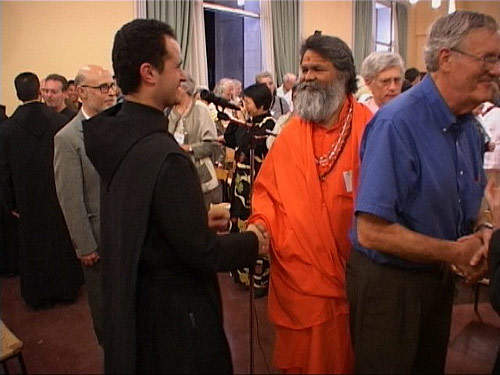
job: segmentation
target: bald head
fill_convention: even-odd
[[[114,105],[116,102],[116,92],[113,78],[110,72],[100,66],[94,65],[86,65],[79,70],[75,79],[75,84],[77,87],[78,94],[82,102],[82,107],[84,112],[91,117]]]

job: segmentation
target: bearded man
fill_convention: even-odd
[[[296,92],[295,109],[297,114],[278,137],[262,166],[254,187],[251,222],[265,225],[271,236],[271,277],[268,309],[270,318],[277,328],[273,365],[286,373],[353,373],[353,356],[350,342],[348,309],[345,285],[345,267],[350,251],[348,232],[353,213],[353,195],[357,185],[359,166],[359,145],[365,125],[371,117],[371,112],[352,97],[356,87],[355,68],[352,53],[347,45],[339,38],[323,35],[315,35],[308,38],[301,47],[301,78]]]

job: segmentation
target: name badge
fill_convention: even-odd
[[[174,137],[176,141],[177,141],[179,145],[183,145],[184,144],[185,136],[183,133],[174,133]]]
[[[352,192],[352,171],[344,171],[343,174],[345,186],[347,192]]]

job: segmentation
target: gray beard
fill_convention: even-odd
[[[294,108],[299,117],[306,121],[318,124],[326,124],[337,110],[343,102],[346,96],[345,91],[345,79],[339,79],[334,81],[326,87],[318,82],[301,82],[296,89],[296,97],[294,101]]]

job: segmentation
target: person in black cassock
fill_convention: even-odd
[[[228,211],[207,213],[197,172],[188,155],[166,131],[166,119],[162,110],[179,102],[179,88],[185,77],[181,67],[180,49],[171,27],[159,21],[137,19],[123,26],[115,36],[112,54],[114,72],[126,100],[83,123],[86,153],[101,177],[101,256],[103,277],[105,373],[232,373],[232,367],[229,347],[223,330],[221,304],[216,272],[253,264],[259,251],[268,252],[269,236],[253,225],[248,233],[217,235],[211,228],[227,229]]]
[[[10,213],[0,203],[0,275],[14,276],[19,273],[18,266],[19,261],[18,238],[18,219]],[[0,128],[3,122],[8,119],[5,106],[0,104]],[[2,201],[1,196],[1,188],[0,191],[0,202]]]
[[[0,128],[0,182],[2,202],[7,211],[19,218],[20,243],[19,258],[19,266],[21,295],[28,305],[34,308],[49,307],[58,302],[73,302],[83,282],[83,277],[79,261],[76,257],[56,194],[53,165],[53,137],[67,121],[66,117],[55,112],[39,101],[40,87],[38,78],[35,74],[27,72],[18,75],[15,79],[15,85],[18,98],[23,102],[14,113]]]

